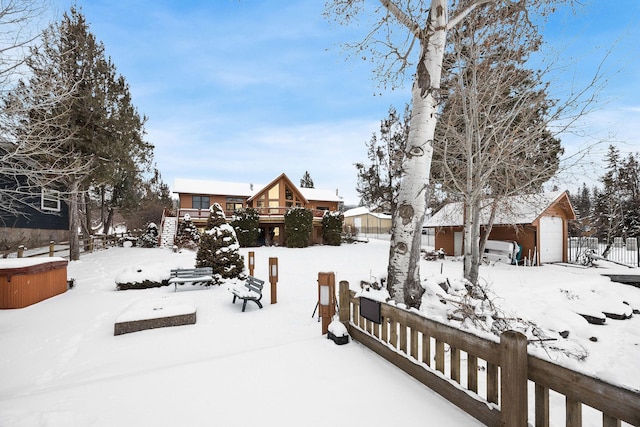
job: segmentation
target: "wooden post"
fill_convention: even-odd
[[[269,257],[269,278],[271,286],[271,304],[277,304],[277,292],[278,270],[278,257]]]
[[[255,256],[255,252],[253,251],[249,251],[248,254],[248,263],[249,275],[254,276]]]
[[[549,389],[536,383],[535,388],[535,427],[550,427],[549,414]]]
[[[527,367],[527,339],[525,335],[515,331],[506,331],[500,335],[501,387],[501,417],[503,426],[526,427],[528,422]]]
[[[582,427],[582,405],[579,401],[566,397],[566,427]]]
[[[350,314],[350,296],[349,281],[339,281],[339,321],[348,327]]]
[[[54,241],[50,241],[49,246],[49,257],[53,257],[54,255],[55,247],[55,243]]]
[[[335,274],[332,272],[318,272],[318,308],[321,319],[322,327],[322,335],[327,334],[328,332],[328,327],[332,320],[335,313]]]
[[[18,258],[22,258],[24,257],[24,253],[25,249],[24,245],[20,245],[18,248],[17,255]]]

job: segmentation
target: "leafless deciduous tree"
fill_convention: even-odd
[[[471,0],[462,2],[445,0],[418,1],[406,0],[380,0],[380,7],[371,12],[377,14],[377,22],[363,41],[353,46],[359,54],[365,56],[368,51],[377,59],[379,78],[388,81],[403,75],[415,65],[415,72],[412,90],[412,113],[409,138],[406,151],[405,176],[402,181],[396,210],[393,214],[393,224],[388,271],[388,286],[394,299],[411,307],[419,306],[422,293],[419,270],[420,248],[420,231],[426,212],[428,188],[436,125],[441,106],[441,76],[448,32],[465,21],[471,12],[482,5],[493,4],[502,8],[520,8],[527,10],[551,3],[553,0]],[[365,11],[365,0],[334,0],[327,3],[327,14],[344,23],[348,23],[359,13]]]
[[[21,67],[28,55],[29,47],[39,35],[35,28],[34,22],[45,12],[45,4],[43,0],[7,0],[0,2],[0,93],[5,93],[12,85],[21,71]]]
[[[551,178],[558,169],[562,150],[560,140],[552,135],[549,122],[558,114],[556,102],[550,99],[542,79],[543,72],[528,69],[525,64],[531,53],[537,51],[541,43],[541,36],[529,20],[525,10],[514,8],[500,8],[495,4],[488,4],[473,11],[466,23],[450,32],[445,64],[443,115],[438,123],[434,160],[434,178],[443,182],[448,191],[464,202],[464,276],[472,283],[476,284],[484,245],[490,231],[500,199],[513,195],[540,191],[542,184]],[[488,224],[481,223],[480,214],[489,205],[492,209]]]
[[[63,77],[52,67],[47,68],[48,75],[37,86],[24,83],[21,79],[28,76],[28,69],[25,65],[30,58],[31,49],[38,36],[32,30],[34,23],[44,11],[44,3],[39,0],[11,0],[0,3],[0,92],[2,99],[0,114],[0,208],[0,213],[12,216],[24,214],[25,205],[37,210],[41,207],[39,196],[44,189],[58,192],[63,197],[67,190],[62,184],[63,179],[88,171],[88,163],[64,149],[73,135],[64,130],[71,119],[68,110],[60,109],[60,105],[68,104],[73,95],[73,84],[60,84]]]

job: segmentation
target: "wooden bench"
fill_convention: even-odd
[[[243,303],[242,312],[244,312],[246,307],[247,301],[252,301],[256,303],[261,310],[263,307],[260,301],[262,297],[262,290],[265,282],[252,276],[248,276],[244,284],[242,285],[237,285],[229,289],[234,294],[233,303],[235,304],[237,298],[242,299]]]
[[[190,283],[193,285],[199,284],[208,285],[213,285],[213,271],[212,267],[199,267],[201,268],[183,269],[173,269],[171,270],[169,283],[175,286],[174,292],[177,291],[177,285],[180,284]]]

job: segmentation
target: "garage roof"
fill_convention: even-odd
[[[500,225],[530,224],[540,217],[548,208],[557,203],[563,203],[563,208],[567,211],[569,219],[575,219],[575,212],[571,206],[566,190],[556,192],[532,194],[507,197],[499,201],[495,219],[493,225]],[[463,211],[464,206],[462,202],[457,202],[446,205],[426,222],[424,227],[436,227],[463,226]],[[488,224],[494,198],[486,200],[481,212],[480,218],[481,224]]]

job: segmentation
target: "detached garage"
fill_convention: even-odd
[[[567,262],[568,221],[575,219],[575,212],[571,205],[567,192],[560,192],[508,197],[499,202],[494,223],[489,236],[489,240],[516,241],[522,248],[520,259],[528,264],[539,265],[543,263]],[[444,249],[448,255],[462,256],[463,240],[463,203],[449,203],[426,222],[425,227],[435,228],[435,247]],[[487,206],[481,211],[481,222],[486,225],[490,216],[492,200],[487,200]],[[487,232],[483,227],[482,233]]]

